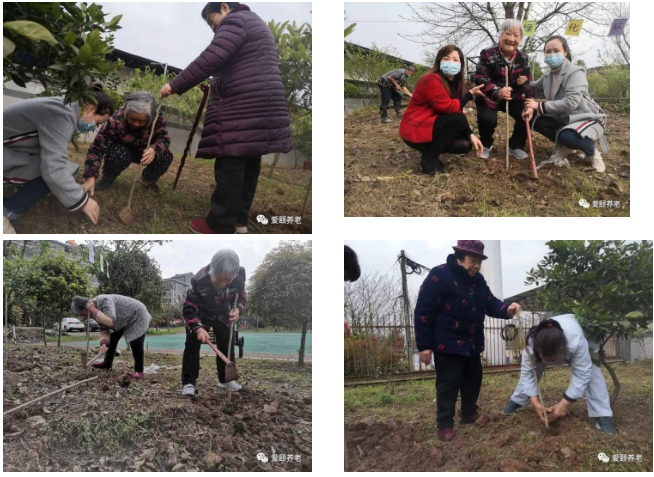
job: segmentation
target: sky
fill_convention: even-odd
[[[119,25],[123,28],[115,32],[114,47],[162,63],[167,63],[177,68],[183,69],[194,60],[209,44],[213,37],[213,33],[201,17],[201,12],[206,3],[184,2],[169,3],[165,2],[134,2],[130,3],[118,2],[99,2],[110,19],[119,14],[124,14]],[[274,20],[278,22],[295,21],[299,24],[311,22],[311,3],[285,3],[281,2],[265,3],[255,3],[247,2],[247,5],[265,21]]]
[[[423,52],[425,48],[421,44],[401,37],[400,35],[415,35],[424,29],[419,23],[402,21],[401,17],[411,18],[412,12],[406,3],[391,2],[369,3],[353,3],[345,2],[344,7],[346,20],[344,24],[344,28],[348,26],[353,22],[357,23],[354,32],[346,39],[361,46],[371,47],[374,42],[378,47],[385,47],[392,46],[398,51],[401,58],[424,65]],[[588,68],[601,65],[597,58],[597,50],[604,50],[603,41],[595,37],[583,36],[583,31],[579,38],[569,41],[570,47],[573,54],[573,59],[582,58]],[[419,10],[420,3],[410,2],[413,7]],[[540,61],[541,66],[545,66],[541,56]]]
[[[148,254],[159,263],[163,278],[169,278],[177,274],[181,274],[190,272],[194,274],[209,263],[213,255],[222,248],[232,248],[239,256],[241,264],[245,269],[248,280],[263,260],[266,254],[279,244],[280,240],[243,240],[195,241],[175,240],[165,243],[161,246],[154,246]]]
[[[405,250],[405,254],[414,261],[431,268],[446,262],[447,256],[453,252],[452,246],[456,245],[456,241],[352,241],[345,241],[358,255],[362,273],[369,272],[383,274],[388,274],[399,279],[400,275],[400,270],[398,265],[394,263],[401,250]],[[504,297],[512,296],[532,288],[523,284],[529,270],[534,267],[546,254],[549,250],[544,241],[501,241],[502,275],[503,291],[492,290],[494,294]],[[407,280],[410,290],[416,294],[426,275],[409,275]],[[484,274],[483,264],[480,273]]]

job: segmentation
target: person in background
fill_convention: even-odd
[[[445,45],[437,54],[433,68],[418,80],[412,99],[402,119],[399,130],[400,136],[408,146],[421,152],[421,168],[423,174],[445,173],[445,169],[440,157],[441,153],[467,154],[474,146],[479,156],[483,148],[480,140],[473,134],[462,109],[473,97],[483,95],[480,91],[483,86],[478,86],[465,93],[465,81],[463,66],[465,59],[462,51],[454,45]]]
[[[497,45],[481,51],[474,78],[475,85],[483,85],[482,91],[487,98],[476,98],[477,118],[481,141],[484,147],[482,157],[488,159],[493,149],[493,135],[497,125],[498,111],[506,112],[505,102],[509,101],[509,114],[515,121],[512,134],[509,140],[509,155],[517,159],[522,160],[530,157],[524,150],[527,138],[526,126],[522,117],[524,100],[536,97],[532,83],[533,79],[530,69],[528,56],[522,52],[518,48],[524,34],[522,23],[515,19],[507,19],[501,25],[499,41]],[[509,75],[508,88],[506,84],[505,67],[508,67]]]
[[[159,92],[163,98],[171,94],[181,95],[208,78],[212,78],[206,115],[196,158],[215,159],[214,176],[217,184],[211,198],[211,207],[206,217],[192,220],[189,224],[191,231],[198,234],[223,234],[246,233],[250,210],[255,194],[261,167],[261,156],[271,153],[286,153],[292,150],[291,130],[284,85],[280,71],[275,41],[267,24],[246,5],[235,2],[210,2],[203,9],[201,15],[214,33],[213,40],[203,53]]]
[[[344,248],[344,280],[347,281],[353,282],[359,279],[361,272],[358,260],[357,255],[349,246],[345,245]],[[351,334],[351,328],[345,317],[344,320],[344,332],[346,338]]]
[[[141,184],[146,188],[159,193],[158,179],[167,171],[173,160],[173,155],[170,149],[170,138],[162,113],[155,117],[157,107],[154,96],[145,90],[128,95],[123,105],[98,132],[87,153],[84,174],[85,182],[84,187],[92,196],[95,190],[100,191],[110,188],[117,177],[133,163],[144,165]],[[102,179],[96,184],[103,158],[104,162]],[[146,150],[150,136],[153,121],[156,122],[150,145]]]
[[[420,288],[414,314],[415,339],[421,362],[430,366],[433,357],[436,370],[437,434],[440,440],[449,441],[455,438],[454,425],[455,405],[460,391],[461,397],[460,425],[473,424],[479,420],[477,401],[481,388],[483,373],[481,354],[485,350],[484,321],[486,316],[505,319],[510,319],[522,310],[518,303],[506,303],[496,298],[479,272],[483,260],[487,259],[482,242],[477,240],[459,240],[453,254],[447,256],[447,262],[432,269]]]
[[[101,351],[105,353],[104,362],[91,364],[95,369],[111,369],[119,340],[124,337],[132,352],[135,361],[133,377],[137,379],[143,378],[144,360],[144,346],[145,336],[150,324],[151,317],[145,305],[136,299],[120,295],[112,294],[110,295],[101,295],[91,298],[77,296],[72,299],[71,312],[87,320],[92,317],[100,326],[100,341]]]
[[[208,330],[213,329],[219,350],[226,356],[231,347],[231,356],[235,358],[234,343],[229,343],[230,326],[240,318],[246,306],[247,298],[245,287],[246,278],[245,269],[240,266],[240,260],[235,251],[228,249],[221,249],[212,256],[210,264],[200,270],[192,279],[182,311],[186,326],[186,339],[183,357],[182,372],[182,394],[192,396],[197,394],[196,384],[199,374],[201,344],[210,342]],[[233,380],[225,385],[225,362],[216,355],[219,384],[219,389],[229,386],[232,391],[238,391],[243,387]],[[236,308],[232,308],[237,293],[238,301]]]
[[[596,343],[587,341],[585,335],[574,314],[564,314],[545,320],[531,328],[527,336],[527,347],[534,356],[537,377],[539,382],[546,367],[569,365],[572,371],[571,381],[560,402],[545,410],[553,414],[547,418],[555,420],[563,418],[567,415],[570,405],[585,397],[589,417],[597,419],[596,427],[604,433],[616,434],[606,381],[600,368],[592,363],[590,350],[597,352],[598,347]],[[544,422],[543,411],[538,398],[538,388],[530,361],[524,349],[522,355],[520,380],[512,396],[503,410],[504,415],[512,415],[517,411],[523,410],[531,403],[540,420]]]
[[[415,66],[411,65],[404,69],[398,69],[387,72],[381,77],[378,84],[381,94],[381,102],[380,111],[382,123],[388,123],[392,122],[387,113],[391,98],[394,103],[394,107],[398,120],[402,117],[401,108],[402,110],[400,90],[411,98],[412,94],[405,86],[408,77],[413,76],[416,70]]]
[[[76,182],[74,175],[79,170],[79,165],[68,160],[68,145],[76,131],[84,133],[93,131],[96,126],[105,123],[114,112],[111,97],[102,91],[101,84],[91,85],[97,104],[63,103],[63,97],[39,97],[23,100],[9,105],[3,109],[3,187],[18,187],[15,193],[3,201],[3,233],[15,233],[10,221],[16,220],[40,199],[52,192],[69,212],[83,211],[95,225],[99,222],[100,208],[95,200],[91,199],[85,188]]]
[[[585,68],[571,63],[572,57],[569,47],[565,38],[561,36],[553,36],[547,40],[544,47],[545,61],[550,68],[534,85],[535,90],[545,96],[545,101],[536,101],[532,99],[525,101],[523,115],[525,120],[532,121],[532,128],[546,137],[555,144],[554,154],[540,165],[550,163],[558,166],[570,166],[566,158],[576,150],[581,150],[596,172],[605,172],[605,165],[600,151],[594,144],[599,143],[603,152],[608,151],[608,143],[605,136],[606,113],[589,95]]]

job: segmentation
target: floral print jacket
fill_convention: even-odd
[[[127,128],[127,122],[123,107],[114,114],[110,118],[100,129],[88,150],[85,163],[83,178],[98,177],[103,157],[111,143],[116,143],[124,145],[142,152],[146,148],[152,127],[151,123],[144,127],[137,130],[131,130]],[[159,114],[155,127],[151,146],[155,152],[155,158],[159,157],[168,150],[170,145],[170,137],[162,114]]]

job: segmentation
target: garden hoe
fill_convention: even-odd
[[[131,204],[136,185],[139,179],[139,173],[135,177],[129,194],[127,206],[122,209],[119,213],[119,217],[123,223],[130,224],[133,220],[133,215],[131,209]],[[146,150],[150,148],[150,147],[154,131],[162,104],[164,103],[162,98],[154,116],[147,147],[144,149]],[[164,77],[166,76],[167,70],[167,63],[164,70]]]

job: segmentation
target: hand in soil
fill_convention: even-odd
[[[547,408],[547,413],[553,413],[552,418],[553,420],[562,418],[566,416],[568,412],[568,406],[567,401],[562,400],[562,401],[551,407]]]
[[[89,198],[87,202],[82,209],[82,210],[88,217],[94,225],[97,225],[99,220],[100,210],[99,206],[95,200]]]

